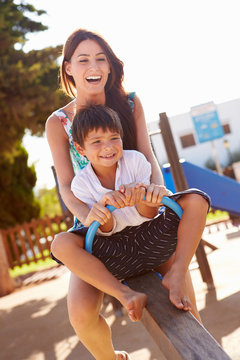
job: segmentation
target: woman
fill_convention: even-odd
[[[106,105],[116,111],[120,118],[124,133],[123,142],[124,149],[135,149],[143,153],[152,166],[152,181],[156,184],[163,184],[163,179],[160,169],[152,152],[146,126],[143,109],[140,101],[134,93],[126,94],[122,86],[123,76],[123,64],[116,56],[103,38],[96,34],[85,30],[79,29],[69,36],[63,49],[63,57],[61,69],[61,82],[64,91],[74,99],[63,108],[53,113],[48,119],[46,125],[47,138],[50,146],[57,174],[61,196],[69,210],[75,215],[76,219],[73,229],[77,229],[84,225],[88,226],[86,219],[89,211],[88,207],[74,196],[70,187],[75,172],[86,165],[86,161],[76,152],[71,136],[71,124],[75,111],[89,103]],[[95,287],[88,284],[75,275],[71,274],[68,297],[68,308],[70,321],[80,340],[97,360],[126,360],[130,359],[129,355],[123,351],[117,353],[113,348],[110,329],[105,320],[99,313],[102,302],[103,293]],[[190,310],[200,320],[196,305],[193,289],[189,273],[186,279],[178,280],[171,270],[172,259],[161,268],[161,273],[166,275],[163,285],[170,290],[170,299],[175,306],[181,309]],[[140,295],[138,300],[137,319],[141,316],[142,308],[145,304]],[[185,300],[181,299],[182,290],[178,287],[184,288]],[[197,238],[201,235],[199,230],[198,233],[193,235]],[[54,245],[56,250],[61,242]],[[203,230],[204,224],[199,224]]]

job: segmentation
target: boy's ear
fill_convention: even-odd
[[[85,156],[85,151],[84,150],[78,143],[74,142],[74,145],[78,153],[84,156]]]

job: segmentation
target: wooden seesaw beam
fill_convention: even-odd
[[[126,283],[134,290],[146,293],[148,300],[147,306],[144,310],[142,321],[152,337],[160,348],[162,352],[168,360],[229,360],[230,358],[216,341],[199,322],[195,319],[193,315],[188,312],[181,311],[172,305],[169,299],[168,292],[162,285],[160,278],[155,272],[150,272],[140,276],[126,279]],[[92,245],[95,234],[99,226],[98,222],[94,221],[89,228],[85,240],[85,249],[92,254]],[[181,218],[182,214],[182,210],[178,204],[169,198],[163,196],[162,201],[164,205],[170,207]],[[114,211],[115,207],[111,205],[106,205],[110,212]]]
[[[190,312],[185,312],[174,307],[169,300],[168,292],[163,286],[159,277],[153,272],[148,273],[132,278],[126,280],[127,284],[134,290],[144,292],[148,298],[148,302],[146,307],[143,312],[142,320],[141,321],[163,353],[167,360],[231,360],[229,356],[225,353],[223,349],[204,327],[200,324]]]

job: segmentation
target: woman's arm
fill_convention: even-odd
[[[138,151],[142,152],[150,163],[151,163],[152,169],[151,182],[155,183],[156,184],[163,185],[164,181],[162,173],[157,161],[154,155],[151,147],[150,140],[147,130],[147,129],[144,112],[140,99],[135,95],[134,106],[134,116],[137,133],[137,139]]]
[[[69,151],[69,144],[67,135],[60,121],[56,115],[51,115],[48,119],[45,126],[47,138],[49,144],[53,159],[54,164],[56,171],[59,184],[59,190],[65,204],[70,211],[74,215],[84,224],[89,212],[88,206],[76,198],[73,194],[71,190],[71,182],[73,178],[74,173],[70,156]]]

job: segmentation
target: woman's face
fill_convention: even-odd
[[[65,63],[65,69],[68,75],[71,75],[74,79],[78,95],[97,95],[102,93],[106,84],[110,70],[110,65],[107,58],[105,53],[98,43],[93,40],[88,39],[83,41],[79,44],[74,52],[70,61]]]

